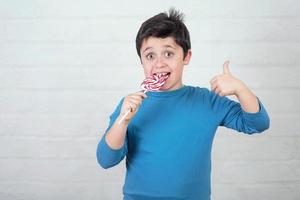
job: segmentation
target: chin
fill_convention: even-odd
[[[164,91],[171,91],[176,89],[177,88],[169,87],[163,87],[159,90]]]
[[[159,91],[169,91],[171,89],[167,88],[163,87],[162,89],[161,87]]]

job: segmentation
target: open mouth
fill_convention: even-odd
[[[159,77],[163,77],[161,76],[168,77],[169,77],[171,73],[169,72],[164,72],[162,73],[155,73],[153,74],[158,76]]]

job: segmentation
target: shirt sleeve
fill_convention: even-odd
[[[107,143],[105,139],[105,137],[109,129],[111,128],[120,112],[121,107],[124,99],[122,99],[119,103],[115,110],[110,116],[110,121],[107,129],[106,130],[99,143],[98,143],[96,155],[97,155],[97,160],[101,167],[105,169],[112,167],[116,165],[122,161],[127,153],[127,136],[125,139],[124,145],[119,149],[112,149]]]
[[[259,111],[255,113],[249,113],[243,110],[241,106],[238,102],[231,100],[226,97],[222,97],[212,92],[212,97],[214,110],[217,111],[220,118],[220,126],[224,126],[235,130],[239,132],[248,133],[246,134],[258,133],[262,132],[267,129],[268,129],[270,124],[270,120],[267,112],[260,100],[258,98],[259,106]]]

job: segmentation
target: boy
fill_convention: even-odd
[[[250,134],[266,130],[269,126],[269,118],[262,104],[244,83],[231,75],[228,66],[228,62],[224,62],[223,73],[214,77],[210,82],[212,92],[204,88],[188,86],[183,85],[182,80],[183,67],[189,63],[192,54],[189,33],[183,22],[183,15],[174,10],[170,10],[169,14],[161,13],[149,19],[142,24],[136,38],[136,47],[146,76],[168,72],[169,76],[160,92],[136,92],[123,98],[111,116],[109,125],[98,146],[97,153],[97,160],[104,169],[117,165],[126,155],[126,177],[123,191],[125,200],[210,200],[211,150],[213,139],[218,126],[224,126],[242,132]],[[239,102],[229,100],[226,95],[235,95]],[[132,110],[122,122],[118,123],[127,110]]]

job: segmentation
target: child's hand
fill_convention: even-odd
[[[223,73],[212,78],[210,82],[211,86],[211,90],[221,96],[234,95],[238,95],[239,92],[246,88],[245,84],[241,81],[233,76],[232,75],[230,72],[228,65],[229,65],[229,61],[226,61],[223,65]]]
[[[145,98],[147,98],[146,94],[142,92],[138,92],[131,94],[125,97],[122,105],[120,113],[119,118],[121,118],[129,111],[130,111],[126,116],[124,119],[124,122],[129,123],[129,122],[137,112],[142,102]]]

